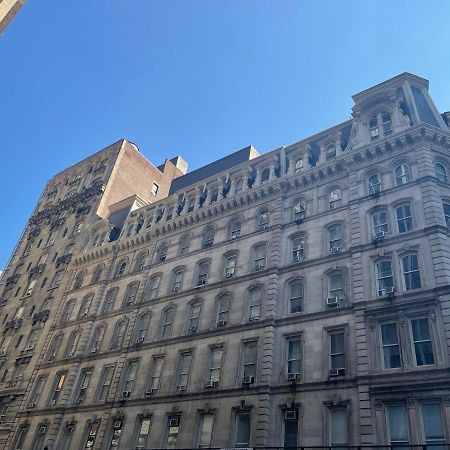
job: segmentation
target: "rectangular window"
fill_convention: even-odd
[[[328,275],[328,298],[337,298],[338,301],[343,300],[344,296],[344,281],[342,272],[338,271],[334,271]]]
[[[85,450],[89,450],[93,448],[94,448],[95,441],[99,426],[99,422],[88,422],[86,431],[86,435],[83,448]]]
[[[152,187],[152,191],[153,195],[157,196],[156,195],[158,194],[159,186],[157,183],[153,183]]]
[[[298,379],[300,375],[301,363],[301,336],[296,337],[288,338],[287,342],[286,357],[286,361],[287,365],[286,367],[288,380],[292,378],[293,381]]]
[[[189,378],[192,362],[192,352],[185,352],[180,354],[178,369],[177,384],[177,390],[182,391],[186,390],[188,384]]]
[[[57,232],[51,232],[49,236],[47,241],[46,246],[50,246],[53,245],[56,239]]]
[[[14,446],[13,445],[14,450],[26,450],[24,445],[29,428],[29,427],[30,426],[26,425],[25,426],[21,426],[16,437],[16,440]]]
[[[36,283],[36,280],[31,280],[33,281],[30,281],[26,289],[24,296],[30,296],[32,294],[34,287]]]
[[[421,406],[424,439],[426,444],[432,445],[431,450],[446,450],[444,429],[441,406],[439,403],[423,403]],[[442,446],[435,444],[443,444]]]
[[[149,447],[149,442],[151,426],[151,417],[142,417],[137,419],[136,434],[136,439],[134,448],[137,450],[141,449],[143,450]]]
[[[172,291],[174,292],[179,292],[182,286],[183,276],[184,273],[181,270],[174,273],[173,280]]]
[[[412,220],[411,209],[409,204],[405,204],[396,208],[397,221],[399,233],[403,233],[405,232],[412,231],[413,227]]]
[[[329,228],[328,229],[329,247],[329,251],[332,253],[337,251],[341,249],[342,245],[342,231],[341,226],[337,225],[336,225]]]
[[[198,304],[191,304],[189,308],[188,333],[189,332],[195,332],[198,330],[199,326],[201,307],[201,303],[196,303]]]
[[[303,284],[300,280],[296,280],[289,283],[289,311],[291,314],[300,312],[302,311],[303,291]]]
[[[151,370],[151,375],[149,385],[150,392],[157,392],[159,388],[160,384],[161,377],[164,359],[164,357],[162,356],[158,356],[153,358]]]
[[[283,411],[284,419],[284,448],[294,448],[298,447],[298,411],[295,409],[292,409]]]
[[[39,376],[37,379],[33,393],[30,400],[29,407],[35,407],[38,403],[44,387],[46,379],[46,376]]]
[[[111,426],[109,444],[107,448],[109,450],[117,449],[119,448],[120,440],[122,434],[123,426],[123,421],[121,420],[113,420]]]
[[[160,274],[151,278],[149,284],[149,288],[148,299],[151,300],[157,298],[158,294],[159,287],[161,276],[160,278]]]
[[[235,431],[234,448],[246,448],[250,447],[251,421],[251,415],[249,411],[237,411],[235,417]]]
[[[180,420],[180,416],[169,416],[168,421],[168,430],[166,448],[168,449],[172,449],[176,448],[177,441],[179,430]]]
[[[107,399],[109,392],[114,372],[115,366],[105,366],[102,373],[99,386],[97,398],[98,398],[98,401],[103,402],[107,401]]]
[[[209,387],[208,382],[210,382],[213,386],[219,383],[221,375],[221,370],[223,354],[223,347],[211,347],[210,350],[210,355],[209,366],[207,376],[207,387]]]
[[[161,328],[161,338],[165,338],[170,337],[171,333],[172,325],[174,317],[175,311],[174,307],[169,309],[164,311],[163,310],[163,314]]]
[[[249,383],[254,382],[256,377],[257,361],[257,341],[247,341],[249,342],[244,342],[243,346],[242,365],[242,369],[243,383]]]
[[[330,370],[337,369],[345,369],[346,366],[345,361],[345,330],[335,330],[330,332],[329,333],[330,357]]]
[[[402,366],[400,347],[397,323],[394,322],[390,323],[385,323],[381,325],[381,335],[384,367],[385,369],[398,368]]]
[[[93,370],[91,369],[86,369],[81,372],[79,384],[78,389],[75,400],[75,404],[79,405],[83,403],[86,397],[88,387],[92,376]]]
[[[200,414],[199,434],[198,439],[198,448],[210,448],[212,443],[212,438],[214,422],[214,414],[208,413]]]
[[[254,261],[254,270],[257,271],[262,270],[265,268],[266,252],[266,246],[264,245],[259,245],[254,248],[254,253],[253,257]]]
[[[348,431],[347,412],[347,408],[329,408],[329,446],[340,446],[348,444]]]
[[[400,446],[395,446],[398,444],[403,445],[409,443],[407,418],[406,409],[404,405],[387,405],[387,414],[388,432],[389,444],[397,447],[393,447],[400,449]]]
[[[223,295],[225,296],[220,297],[218,301],[218,307],[217,326],[225,326],[228,322],[229,318],[230,304],[230,297],[227,295]]]
[[[434,364],[434,358],[428,319],[426,318],[420,318],[416,319],[411,319],[411,327],[414,351],[417,366],[421,366]]]
[[[139,361],[137,360],[127,361],[127,364],[123,384],[123,397],[128,396],[127,397],[131,396],[133,389],[135,385],[136,378]]]
[[[380,212],[375,212],[372,217],[373,221],[373,230],[374,236],[375,238],[384,237],[382,236],[389,234],[388,220],[386,211],[378,211]]]
[[[58,373],[57,375],[56,373],[53,390],[49,400],[49,405],[52,406],[56,405],[59,398],[61,394],[61,392],[63,388],[66,376],[66,373]]]
[[[250,321],[257,320],[261,318],[262,303],[262,295],[263,293],[261,288],[255,288],[249,290],[249,313],[248,311]]]
[[[200,262],[198,269],[198,273],[197,286],[202,286],[206,284],[208,275],[209,267],[209,263],[207,262],[202,262],[201,264]]]
[[[59,450],[69,450],[73,437],[75,429],[75,425],[76,424],[68,422],[64,427],[62,431],[61,437],[56,447]]]
[[[405,290],[412,290],[421,288],[421,281],[417,255],[413,254],[412,255],[408,255],[402,258],[402,264],[403,272],[404,276]]]
[[[225,276],[226,278],[230,278],[234,276],[235,272],[236,264],[236,255],[230,255],[225,258]]]
[[[447,227],[450,227],[450,204],[446,203],[443,203],[443,209],[445,222]]]
[[[297,236],[292,239],[292,252],[293,262],[300,262],[303,260],[304,256],[304,237],[302,236]]]
[[[385,260],[377,263],[376,265],[377,273],[378,296],[386,295],[389,291],[393,289],[393,278],[391,260]]]

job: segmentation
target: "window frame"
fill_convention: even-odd
[[[409,165],[403,162],[403,163],[398,164],[394,169],[394,176],[395,184],[394,182],[395,187],[399,187],[409,183],[411,182],[411,178],[410,169]]]
[[[256,243],[252,248],[251,253],[251,272],[255,272],[265,270],[267,267],[267,242]],[[258,250],[263,248],[263,255],[257,255]]]

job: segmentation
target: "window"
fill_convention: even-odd
[[[192,212],[195,208],[195,198],[191,198],[189,201],[188,206],[188,212]]]
[[[177,292],[181,290],[184,276],[184,270],[182,269],[178,269],[173,272],[172,279],[172,292]]]
[[[38,403],[40,398],[46,381],[46,375],[42,375],[37,378],[33,392],[31,396],[29,405],[28,406],[32,408],[36,406]]]
[[[211,194],[210,203],[213,204],[211,203],[216,203],[218,199],[218,189],[214,189]]]
[[[341,329],[337,330],[329,331],[330,364],[330,371],[334,369],[345,369],[346,366],[345,361],[345,331]]]
[[[156,262],[163,262],[166,260],[168,251],[168,246],[164,243],[158,247],[156,258]]]
[[[396,212],[398,228],[399,233],[403,233],[405,232],[412,231],[413,227],[410,203],[406,203],[397,207],[396,208]]]
[[[39,330],[32,330],[29,335],[27,339],[27,341],[25,347],[26,350],[33,350],[35,347],[39,332]]]
[[[342,204],[342,194],[340,188],[336,188],[330,192],[329,197],[329,209],[331,210],[340,207]]]
[[[369,129],[371,141],[377,140],[380,136],[387,136],[392,134],[392,128],[391,115],[385,111],[380,113],[376,113],[372,115],[369,121]]]
[[[339,301],[344,299],[344,277],[342,271],[336,270],[338,271],[333,271],[328,274],[328,298],[337,298]]]
[[[74,402],[74,404],[79,405],[80,405],[84,402],[92,375],[93,371],[94,370],[90,368],[88,369],[84,369],[81,371],[79,383],[76,395]]]
[[[231,223],[229,229],[230,240],[231,239],[235,239],[239,237],[241,232],[241,224],[239,220],[238,219],[234,219]]]
[[[81,332],[82,331],[76,330],[70,334],[66,348],[65,355],[63,356],[67,357],[71,357],[75,355],[76,349],[80,338]]]
[[[301,201],[294,203],[294,209],[293,207],[294,213],[294,220],[295,220],[297,224],[303,223],[305,220],[306,210],[305,203]]]
[[[118,292],[118,288],[113,288],[107,292],[104,303],[103,310],[104,313],[108,312],[113,311],[115,302]]]
[[[208,227],[204,232],[203,244],[203,248],[207,248],[211,247],[214,243],[215,232],[214,228],[210,227]]]
[[[94,284],[99,282],[100,281],[103,269],[102,267],[98,267],[94,272],[92,277],[91,284]]]
[[[419,318],[411,320],[411,329],[416,365],[421,366],[434,364],[434,358],[429,325],[427,318]]]
[[[63,272],[56,272],[54,277],[52,281],[51,287],[53,288],[57,288],[59,285],[63,275]],[[74,284],[74,289],[78,287],[81,287],[82,281],[83,280],[76,280],[77,284],[75,286]],[[27,294],[32,291],[32,285],[31,287],[31,291],[30,291],[30,287],[27,288],[26,294]],[[34,286],[35,281],[33,280],[30,284],[32,283]]]
[[[298,447],[298,409],[283,409],[284,423],[284,448],[294,448]]]
[[[330,253],[335,253],[339,251],[342,247],[342,227],[340,224],[336,224],[327,228],[328,240],[328,248]]]
[[[118,278],[122,276],[123,276],[124,273],[126,268],[127,262],[128,261],[124,260],[122,261],[121,261],[117,264],[116,269],[114,273],[114,278]]]
[[[212,438],[214,422],[214,414],[210,413],[200,413],[200,419],[198,437],[198,448],[210,448],[212,444]]]
[[[194,303],[190,303],[188,306],[188,316],[187,331],[192,333],[197,331],[199,327],[201,308],[201,304],[200,302],[196,302]]]
[[[31,448],[31,450],[40,450],[44,447],[44,443],[48,429],[48,423],[39,423],[37,426],[35,435],[33,440],[33,444]]]
[[[432,449],[438,450],[442,450],[446,449],[445,442],[444,426],[443,424],[441,404],[437,403],[422,403],[421,407],[424,439],[426,444],[433,445]],[[443,444],[442,446],[438,446],[437,444]]]
[[[158,294],[161,277],[162,276],[158,274],[150,278],[148,282],[147,294],[146,298],[148,298],[148,300],[152,300],[157,298]]]
[[[141,252],[136,258],[134,269],[135,272],[141,271],[144,269],[147,256],[147,253],[145,252]]]
[[[100,351],[106,328],[104,325],[101,325],[96,327],[94,331],[90,348],[89,352],[92,353],[96,353]]]
[[[304,168],[304,161],[302,157],[300,158],[295,160],[294,166],[294,170],[295,174],[299,174]]]
[[[112,365],[104,367],[101,375],[98,389],[97,396],[98,401],[103,402],[107,401],[107,399],[113,377],[115,366]]]
[[[185,255],[189,252],[190,244],[190,239],[189,235],[186,235],[186,234],[182,236],[179,242],[179,244],[178,255],[181,256]]]
[[[380,296],[385,295],[390,292],[392,292],[393,286],[393,282],[392,265],[391,260],[383,260],[376,263],[377,280],[378,294]]]
[[[139,286],[139,282],[134,282],[130,284],[127,287],[123,303],[123,307],[129,307],[133,305],[135,303],[138,291]]]
[[[85,317],[87,317],[94,295],[92,294],[85,297],[84,298],[80,307],[78,314],[77,319],[81,319]]]
[[[53,338],[49,347],[47,357],[47,361],[52,361],[56,359],[60,348],[63,337],[63,334],[60,333]]]
[[[348,428],[347,409],[343,407],[336,407],[332,408],[329,408],[329,446],[344,446],[348,444]]]
[[[87,423],[85,435],[84,440],[84,444],[82,448],[84,450],[86,450],[94,448],[95,441],[99,426],[99,422],[97,421],[93,421],[95,422],[89,422]]]
[[[69,322],[71,319],[73,311],[75,304],[75,300],[71,298],[65,305],[61,315],[60,323],[63,324]]]
[[[263,183],[269,180],[270,175],[270,171],[267,167],[266,169],[263,169],[261,173],[261,183]]]
[[[266,245],[264,244],[259,244],[253,248],[253,271],[259,271],[264,269],[266,264]]]
[[[152,360],[151,373],[149,381],[149,386],[150,392],[157,392],[159,388],[162,373],[164,358],[164,356],[156,356],[152,358]]]
[[[387,216],[387,212],[383,210],[377,211],[372,214],[373,230],[373,234],[374,238],[379,238],[383,237],[389,233],[388,220]]]
[[[372,195],[377,194],[381,192],[381,182],[378,174],[374,174],[368,177],[368,193]]]
[[[173,216],[174,208],[175,207],[171,206],[167,209],[167,213],[166,220],[171,220]]]
[[[289,303],[288,307],[289,309],[289,313],[292,314],[297,313],[302,311],[303,295],[303,282],[300,280],[294,280],[288,283],[288,297]]]
[[[175,309],[174,307],[170,307],[167,309],[163,310],[161,317],[160,336],[162,338],[166,338],[170,337],[174,318],[175,314]]]
[[[250,443],[251,427],[251,416],[250,411],[236,411],[235,416],[235,431],[234,448],[247,448],[251,447]]]
[[[20,427],[16,437],[14,447],[13,445],[14,450],[26,450],[25,445],[24,445],[29,428],[29,424],[25,424]]]
[[[36,280],[33,280],[29,282],[25,291],[24,297],[29,296],[32,294],[34,287],[36,283]]]
[[[241,368],[242,374],[242,383],[253,383],[256,377],[257,361],[257,341],[248,341],[243,343],[242,364]]]
[[[383,358],[383,365],[385,369],[397,368],[402,367],[402,363],[398,330],[397,322],[391,322],[389,323],[383,323],[380,327],[381,331],[381,335]]]
[[[116,325],[114,333],[112,339],[110,347],[111,350],[120,349],[122,346],[125,335],[125,333],[127,325],[127,321],[125,320],[120,320]]]
[[[211,347],[210,350],[209,361],[209,365],[207,373],[206,386],[209,387],[207,382],[211,382],[215,387],[219,383],[221,376],[221,371],[223,355],[223,346],[218,346],[216,347]]]
[[[235,194],[239,194],[242,193],[243,189],[243,181],[244,180],[240,179],[236,182],[235,190]]]
[[[77,273],[77,274],[74,281],[73,289],[78,289],[82,286],[84,279],[84,272],[81,271]],[[52,283],[55,284],[55,281]]]
[[[418,255],[414,254],[401,257],[404,280],[405,290],[412,290],[421,288],[421,284],[420,273],[418,263]]]
[[[409,182],[410,181],[408,165],[402,164],[395,168],[395,176],[396,186],[400,186],[405,184]]]
[[[404,405],[387,405],[387,414],[388,434],[389,444],[393,446],[396,445],[409,444],[408,431],[408,425],[407,420],[406,409]]]
[[[326,152],[326,161],[328,161],[336,159],[336,147],[335,145],[331,145],[327,147]]]
[[[125,373],[123,381],[123,397],[127,397],[131,396],[133,389],[134,389],[139,361],[137,360],[129,360],[126,364]]]
[[[445,166],[440,163],[436,162],[434,164],[434,170],[437,180],[443,183],[447,183],[447,172]]]
[[[176,391],[184,391],[188,384],[189,378],[192,362],[193,357],[192,352],[188,351],[190,352],[185,352],[181,353],[179,358],[178,365],[178,369],[176,387]]]
[[[292,251],[292,260],[294,263],[303,261],[304,257],[304,248],[305,240],[304,236],[296,236],[291,239]]]
[[[153,183],[152,188],[152,194],[156,196],[158,194],[159,186],[157,183]]]
[[[70,422],[66,422],[61,433],[60,439],[56,447],[57,448],[63,450],[68,450],[71,444],[75,429],[75,423]]]
[[[83,223],[81,222],[79,223],[77,223],[74,228],[73,235],[76,235],[81,233],[83,227]]]
[[[262,210],[264,211],[260,212],[258,220],[258,226],[259,230],[264,230],[268,228],[269,228],[269,223],[270,219],[269,212],[266,210]]]
[[[236,266],[237,256],[236,254],[233,254],[225,256],[225,265],[224,263],[225,269],[225,278],[230,278],[234,277],[235,273]]]
[[[151,426],[152,422],[150,417],[140,417],[137,419],[136,430],[136,434],[135,443],[133,449],[137,450],[141,449],[144,450],[149,447],[149,442]]]
[[[56,240],[57,232],[55,231],[56,232],[51,232],[46,243],[46,246],[50,246],[54,244],[55,240]]]
[[[169,416],[168,419],[168,426],[167,439],[166,448],[168,449],[172,449],[176,448],[177,441],[179,430],[180,420],[180,416]]]
[[[57,373],[55,377],[51,395],[50,394],[49,401],[49,406],[54,406],[56,405],[59,398],[64,385],[65,380],[67,373],[65,372],[61,373]]]
[[[445,222],[447,227],[450,227],[450,204],[443,202],[443,209]]]
[[[262,315],[262,305],[263,289],[260,287],[254,287],[248,290],[248,320],[251,321],[260,319]]]
[[[148,313],[144,313],[139,315],[137,322],[136,329],[136,337],[135,339],[136,343],[144,343],[146,340],[149,331],[150,325],[151,315]]]
[[[286,373],[288,381],[292,378],[295,380],[300,376],[301,366],[301,338],[302,337],[298,336],[287,338],[286,355]]]
[[[218,309],[216,326],[224,326],[228,323],[229,319],[231,300],[231,296],[228,294],[227,294],[220,296],[218,299]]]
[[[196,286],[202,286],[206,284],[208,276],[209,268],[209,261],[203,261],[198,263],[197,272],[197,279]]]

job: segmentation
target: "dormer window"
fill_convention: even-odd
[[[385,111],[381,113],[377,113],[372,115],[369,122],[369,125],[371,141],[377,140],[381,136],[387,136],[392,134],[392,126],[391,115]]]
[[[263,183],[267,181],[269,181],[270,174],[270,170],[266,168],[266,169],[263,170],[261,176],[261,182]]]

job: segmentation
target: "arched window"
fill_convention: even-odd
[[[238,180],[237,180],[235,188],[235,194],[239,194],[242,193],[243,189],[243,181],[244,180],[240,179]]]
[[[304,289],[302,280],[298,279],[290,281],[287,285],[288,293],[288,310],[290,314],[301,312],[303,307],[303,291]]]
[[[185,255],[189,252],[190,244],[190,238],[188,234],[185,234],[180,238],[178,250],[178,255],[181,256]]]
[[[212,192],[211,196],[210,201],[211,204],[217,202],[218,200],[218,190],[216,187]]]
[[[91,284],[94,284],[99,282],[100,281],[103,270],[103,268],[104,267],[100,266],[95,269],[95,270],[92,277]]]
[[[258,226],[259,230],[264,230],[269,228],[270,217],[267,209],[263,209],[259,214],[258,219]]]
[[[77,274],[74,281],[73,289],[77,289],[81,287],[83,283],[84,279],[84,271],[81,271],[77,273]]]
[[[73,311],[75,304],[75,299],[70,299],[65,305],[62,312],[60,322],[62,324],[69,322],[71,319]]]
[[[180,268],[175,270],[172,275],[172,284],[171,291],[174,292],[178,292],[181,290],[183,281],[184,274],[184,270]]]
[[[110,349],[112,350],[121,348],[123,343],[127,326],[127,320],[119,320],[116,325],[111,342]]]
[[[261,183],[263,183],[269,180],[270,176],[270,169],[267,168],[263,170],[261,174]]]
[[[305,202],[301,201],[296,201],[293,208],[294,214],[294,220],[295,220],[297,224],[302,224],[305,220],[306,213]]]
[[[252,253],[252,267],[253,271],[258,271],[263,270],[266,266],[266,244],[259,244],[254,247]]]
[[[135,281],[135,282],[130,283],[127,287],[123,303],[123,307],[129,307],[133,305],[136,301],[139,285],[139,281]]]
[[[166,243],[163,243],[159,245],[156,256],[156,262],[163,262],[166,260],[168,251],[168,247]]]
[[[127,265],[127,261],[125,260],[121,260],[123,261],[119,261],[119,262],[116,266],[116,268],[114,274],[114,278],[118,278],[122,276],[125,272],[126,267]]]
[[[113,311],[115,302],[118,292],[118,288],[113,288],[107,292],[104,303],[103,310],[104,313],[108,312]]]
[[[334,209],[340,207],[342,204],[342,194],[340,189],[339,188],[335,188],[330,192],[329,197],[329,210]]]
[[[105,334],[106,329],[106,325],[99,325],[94,329],[92,340],[89,349],[89,353],[98,353],[101,349],[102,342]]]
[[[81,304],[78,314],[77,319],[81,319],[82,318],[87,317],[94,296],[93,294],[88,294],[90,295],[85,296]]]
[[[171,306],[169,306],[169,307],[163,310],[161,316],[160,330],[159,333],[160,338],[166,338],[170,337],[172,329],[172,327],[175,315],[175,307]]]
[[[65,352],[65,357],[71,357],[75,355],[76,349],[80,338],[81,332],[80,330],[74,330],[70,335],[68,341]]]
[[[405,256],[401,258],[402,264],[402,268],[404,280],[404,286],[407,291],[421,288],[421,280],[417,254],[410,254]]]
[[[203,248],[207,248],[212,247],[213,243],[214,245],[215,229],[212,227],[207,227],[205,231],[204,232],[203,244]]]
[[[440,163],[436,162],[434,164],[434,170],[437,180],[443,183],[447,183],[447,172],[445,166]]]
[[[144,269],[147,256],[147,252],[145,251],[140,253],[139,253],[136,258],[134,269],[134,272],[142,271]]]
[[[140,314],[137,320],[136,327],[136,329],[135,342],[139,344],[139,343],[143,343],[147,341],[150,328],[150,323],[151,317],[150,313],[146,312],[141,314]]]
[[[405,184],[409,182],[410,181],[409,172],[408,166],[405,164],[401,164],[395,168],[395,176],[396,186],[400,186]]]
[[[380,193],[381,191],[381,183],[380,178],[378,174],[373,174],[368,177],[368,192],[370,195],[374,195]]]
[[[225,294],[220,296],[217,300],[217,313],[216,326],[221,327],[227,325],[229,321],[229,317],[231,304],[231,294]]]
[[[250,288],[248,292],[247,320],[250,321],[259,320],[262,315],[262,309],[263,289],[259,286],[255,286],[257,287]]]
[[[229,233],[230,239],[235,239],[239,237],[241,232],[241,224],[239,220],[237,219],[233,219],[230,224],[229,229]]]
[[[49,347],[47,358],[48,362],[56,359],[63,339],[63,335],[64,334],[60,333],[53,338]]]
[[[332,145],[328,146],[326,150],[326,161],[328,161],[336,159],[336,147],[333,143]]]
[[[200,318],[202,303],[199,301],[189,302],[187,314],[187,328],[186,328],[188,333],[194,333],[198,331],[200,322]]]

